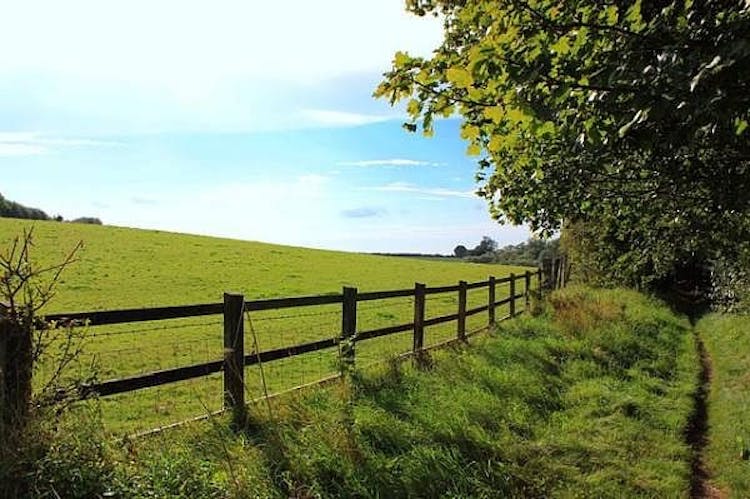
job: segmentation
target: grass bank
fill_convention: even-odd
[[[502,324],[492,336],[475,340],[467,347],[435,353],[428,368],[395,363],[355,375],[352,383],[309,392],[273,403],[270,410],[264,405],[253,408],[249,430],[236,435],[226,430],[226,420],[215,420],[126,444],[125,451],[110,449],[106,455],[111,465],[98,474],[100,491],[128,497],[439,497],[685,497],[690,481],[690,451],[683,437],[692,406],[698,363],[689,324],[658,303],[634,292],[573,288],[551,295],[547,311],[536,317],[524,317]]]
[[[709,424],[708,443],[706,455],[708,467],[717,488],[731,497],[747,497],[750,492],[750,317],[745,315],[711,314],[697,323],[697,330],[703,340],[711,361],[712,369],[712,376],[708,402],[708,420]]]

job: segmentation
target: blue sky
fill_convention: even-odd
[[[489,219],[485,203],[473,195],[475,162],[465,154],[456,119],[441,122],[433,140],[402,131],[403,113],[370,96],[396,49],[425,55],[440,42],[440,22],[406,15],[401,0],[375,0],[158,2],[26,1],[4,6],[0,26],[0,53],[0,192],[7,197],[67,217],[98,216],[107,223],[343,250],[449,252],[457,243],[475,244],[486,234],[505,244],[523,241],[529,234],[524,227],[501,227]]]

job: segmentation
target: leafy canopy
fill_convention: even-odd
[[[489,201],[491,214],[500,222],[527,223],[547,236],[567,222],[596,223],[622,252],[658,250],[660,260],[643,263],[650,268],[668,265],[680,253],[694,254],[746,236],[750,189],[750,112],[750,1],[681,0],[645,2],[629,0],[602,2],[591,0],[407,0],[407,8],[416,15],[438,14],[444,21],[444,41],[428,59],[399,52],[374,95],[396,102],[407,100],[408,130],[432,135],[435,118],[461,116],[461,136],[468,141],[468,154],[478,156],[479,193]]]

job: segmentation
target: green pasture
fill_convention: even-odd
[[[0,245],[4,247],[25,228],[34,227],[35,243],[33,258],[40,266],[60,262],[79,240],[85,243],[76,263],[65,272],[56,296],[45,312],[72,312],[220,302],[225,291],[240,292],[248,299],[339,293],[343,286],[356,286],[361,292],[412,287],[416,281],[435,286],[484,280],[490,275],[502,277],[512,272],[523,273],[527,268],[412,258],[378,256],[300,248],[245,241],[115,227],[0,219]],[[164,321],[92,327],[88,331],[81,375],[93,363],[98,379],[105,380],[220,359],[223,352],[221,315]],[[100,402],[107,428],[117,432],[148,429],[221,408],[221,374],[104,398]],[[337,336],[341,328],[340,304],[246,314],[246,352],[271,349]],[[337,373],[337,349],[329,349],[264,365],[266,388],[275,393]],[[413,317],[413,301],[409,297],[359,303],[358,331],[411,322]],[[409,332],[361,342],[357,347],[357,364],[366,365],[410,350],[412,339]],[[450,314],[457,310],[456,293],[427,296],[426,317]],[[456,336],[455,322],[426,328],[425,346]],[[249,367],[246,376],[249,399],[264,393],[259,367]],[[468,309],[487,304],[487,288],[468,291]],[[484,327],[488,321],[486,312],[466,319],[469,332]],[[508,284],[497,285],[497,301],[508,295]],[[508,314],[507,306],[497,308],[498,320]],[[37,377],[42,381],[47,374],[44,364]],[[517,292],[523,292],[523,281],[517,281]]]

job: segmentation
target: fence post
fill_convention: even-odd
[[[457,330],[457,336],[459,340],[466,341],[466,316],[467,294],[467,282],[463,280],[459,281],[458,298],[458,307]]]
[[[496,324],[495,305],[496,300],[495,296],[496,288],[496,278],[493,276],[489,276],[488,293],[488,325],[491,327]]]
[[[421,283],[415,283],[414,298],[414,320],[413,343],[413,352],[418,359],[424,343],[424,328],[425,306],[425,284]]]
[[[538,269],[537,273],[538,287],[537,292],[539,301],[543,300],[542,299],[542,278],[543,280],[542,273],[542,269]]]
[[[0,302],[0,437],[2,437],[3,441],[7,441],[7,436],[5,430],[5,423],[10,420],[9,415],[5,413],[9,411],[9,402],[6,398],[6,391],[7,353],[7,339],[10,332],[9,327],[9,323],[6,316],[7,312],[7,307],[4,303]]]
[[[550,258],[545,258],[542,262],[542,266],[541,268],[543,276],[543,284],[542,286],[548,289],[552,289],[553,276],[554,260]]]
[[[241,427],[245,421],[244,372],[244,322],[243,318],[244,308],[244,295],[224,293],[224,361],[223,365],[224,379],[224,409],[231,409],[233,413],[232,422],[235,427]]]
[[[524,291],[525,299],[525,310],[528,314],[530,307],[530,298],[531,276],[531,271],[527,270],[525,274],[525,287]]]
[[[342,316],[342,333],[341,331],[342,346],[340,351],[342,366],[342,371],[350,369],[354,367],[355,359],[355,338],[357,326],[357,288],[351,287],[343,287]]]
[[[510,300],[509,304],[510,312],[510,316],[511,318],[515,316],[515,274],[511,272],[510,277]]]

